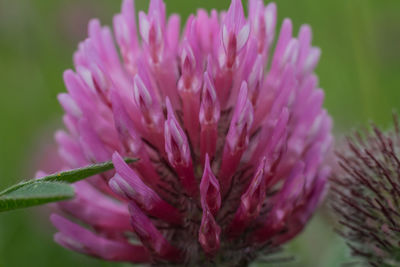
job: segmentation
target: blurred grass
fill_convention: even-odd
[[[0,0],[0,119],[2,126],[0,132],[0,184],[2,188],[19,180],[23,177],[32,177],[39,161],[36,157],[40,144],[53,142],[50,132],[61,124],[61,110],[56,100],[57,93],[64,91],[62,72],[72,66],[72,54],[80,40],[85,39],[87,21],[93,17],[99,17],[103,24],[111,24],[112,15],[119,11],[120,0]],[[309,0],[278,0],[279,25],[284,17],[291,17],[297,30],[303,22],[312,25],[314,36],[313,44],[322,48],[322,58],[317,70],[321,87],[325,89],[326,95],[325,105],[335,121],[335,132],[339,135],[357,126],[365,125],[370,119],[381,125],[387,125],[391,119],[391,110],[400,108],[400,18],[400,0],[341,0],[331,1]],[[53,230],[45,216],[41,216],[37,209],[30,209],[0,215],[0,267],[29,266],[81,266],[112,266],[105,263],[66,251],[53,243],[51,237]],[[305,232],[290,245],[290,250],[298,253],[298,261],[284,266],[338,266],[348,254],[343,242],[333,234],[331,225],[325,211],[315,217]],[[227,0],[166,0],[168,12],[177,12],[185,18],[199,7],[225,9],[229,4]],[[147,8],[147,1],[138,0],[136,4],[141,9]]]

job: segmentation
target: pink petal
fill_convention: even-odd
[[[141,180],[137,173],[127,165],[118,153],[113,154],[113,162],[116,170],[116,174],[108,183],[115,193],[133,200],[145,211],[151,215],[174,224],[181,224],[181,216],[178,210],[160,198],[156,192],[155,192]]]
[[[131,245],[127,242],[115,241],[98,236],[86,229],[58,215],[54,214],[51,217],[51,221],[60,232],[55,235],[54,238],[56,242],[63,246],[81,253],[83,253],[98,257],[111,261],[124,261],[136,263],[144,263],[150,261],[150,255],[144,247]]]

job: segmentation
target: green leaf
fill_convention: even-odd
[[[7,211],[15,209],[28,207],[38,205],[46,204],[46,203],[64,200],[72,198],[74,195],[74,191],[73,187],[65,183],[57,182],[50,182],[42,181],[40,182],[32,183],[23,185],[12,191],[4,195],[0,196],[0,212]]]
[[[108,161],[103,163],[95,164],[89,166],[48,175],[39,179],[32,179],[12,186],[0,192],[0,212],[20,208],[28,207],[58,201],[65,200],[74,197],[74,189],[67,183],[73,183],[103,172],[110,170],[114,168],[112,161]],[[139,159],[125,158],[126,163],[131,163],[136,161]]]
[[[58,182],[73,183],[78,181],[103,172],[110,170],[114,168],[112,161],[107,161],[107,162],[95,164],[80,168],[66,171],[53,174],[43,177],[39,179],[35,179],[20,183],[12,186],[6,189],[0,193],[0,197],[11,192],[16,190],[19,188],[27,185],[45,181],[52,182]],[[139,159],[127,158],[126,157],[125,162],[128,163],[136,162]]]

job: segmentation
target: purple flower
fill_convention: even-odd
[[[271,251],[296,236],[303,228],[320,202],[329,172],[327,161],[332,142],[330,117],[322,107],[324,93],[317,86],[317,78],[313,71],[319,59],[320,49],[311,46],[311,28],[302,25],[298,38],[292,37],[292,25],[289,19],[284,20],[274,53],[270,54],[273,44],[276,25],[276,5],[272,3],[266,6],[259,0],[249,0],[249,14],[247,20],[240,0],[233,0],[227,12],[201,10],[189,17],[180,37],[180,18],[176,14],[166,18],[165,5],[161,0],[151,0],[148,13],[139,12],[139,26],[137,31],[133,0],[124,0],[121,13],[114,16],[114,36],[108,27],[101,27],[97,19],[89,23],[89,37],[81,43],[74,57],[75,72],[68,69],[63,76],[69,93],[59,94],[59,100],[65,111],[64,122],[69,132],[60,131],[56,136],[66,169],[113,159],[115,170],[75,184],[77,198],[58,205],[64,214],[79,221],[79,225],[55,214],[51,219],[60,232],[55,235],[56,242],[70,249],[108,260],[165,264],[173,263],[199,266],[214,261],[228,266],[245,265],[259,255]],[[138,157],[140,161],[127,165],[121,157]]]

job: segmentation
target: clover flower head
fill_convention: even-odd
[[[157,265],[180,264],[191,266],[202,266],[216,262],[228,266],[245,265],[261,254],[270,252],[294,237],[302,230],[319,203],[330,171],[327,162],[332,141],[330,117],[322,107],[324,94],[318,87],[314,69],[319,59],[320,49],[311,46],[311,28],[306,25],[301,27],[298,37],[293,37],[291,20],[285,18],[273,53],[276,23],[276,4],[265,5],[261,0],[250,0],[247,19],[240,0],[233,0],[227,12],[199,10],[189,17],[181,33],[179,15],[166,16],[163,0],[151,0],[148,12],[139,12],[137,27],[133,0],[123,0],[121,13],[114,17],[114,29],[100,26],[98,19],[89,23],[89,37],[81,43],[74,57],[75,71],[66,70],[64,78],[68,93],[59,94],[59,100],[65,111],[64,120],[67,130],[58,132],[56,138],[67,169],[112,159],[116,169],[75,184],[77,198],[59,205],[63,216],[53,215],[52,220],[58,231],[54,239],[67,248],[107,260],[148,263]],[[124,163],[123,157],[137,157],[140,161],[130,164]]]
[[[332,177],[332,207],[338,216],[338,221],[343,227],[337,230],[346,240],[354,255],[360,258],[370,266],[398,266],[400,262],[400,181],[399,177],[400,165],[400,133],[397,116],[394,117],[395,129],[383,133],[377,126],[372,125],[372,132],[358,133],[348,139],[347,146],[337,153],[339,167]]]

